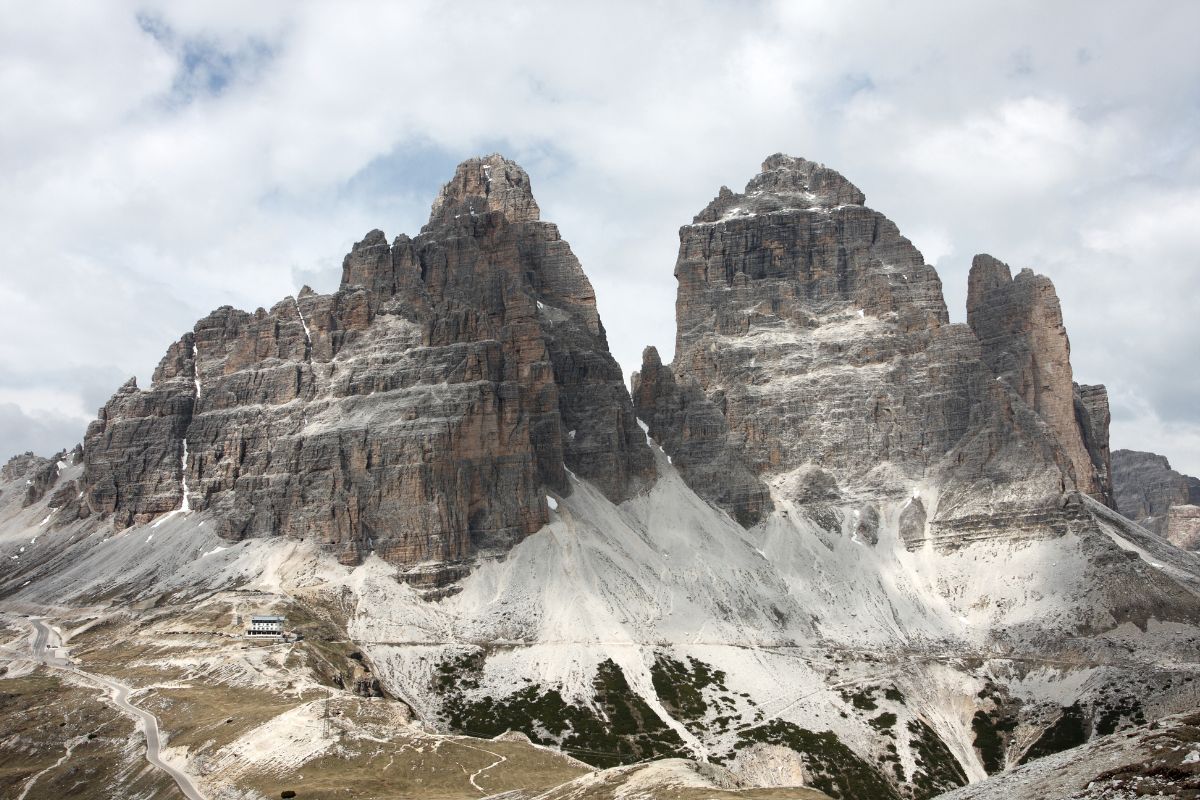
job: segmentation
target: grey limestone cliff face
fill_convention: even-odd
[[[1193,518],[1197,516],[1184,507],[1200,506],[1200,479],[1180,473],[1172,469],[1167,457],[1152,453],[1122,449],[1111,452],[1113,485],[1116,508],[1122,515],[1165,537],[1171,538],[1171,524],[1174,520],[1175,540],[1192,542]],[[1186,549],[1196,549],[1196,546],[1186,545]]]
[[[649,350],[635,382],[635,402],[652,435],[675,458],[692,487],[748,525],[771,509],[765,486],[786,501],[854,506],[854,531],[878,517],[878,502],[903,500],[920,481],[939,486],[936,506],[915,497],[899,520],[906,545],[992,536],[999,530],[1061,534],[1079,514],[1065,500],[1076,488],[1072,455],[1056,436],[1053,422],[992,370],[987,349],[969,325],[950,324],[937,273],[888,218],[864,205],[865,195],[837,172],[802,159],[775,154],[739,194],[725,188],[679,235],[676,358],[668,368]],[[1090,388],[1079,404],[1096,438],[1096,459],[1107,458],[1107,415],[1102,389]],[[1066,363],[1065,408],[1090,479],[1092,456],[1079,439],[1070,369]],[[1039,317],[1027,326],[1048,328],[1036,335],[1054,338],[1053,319]]]
[[[547,491],[570,494],[567,469],[594,482],[614,501],[624,500],[654,480],[653,459],[636,421],[620,368],[610,354],[590,283],[555,225],[542,221],[525,171],[500,155],[463,162],[435,201],[429,223],[413,238],[372,231],[345,256],[341,289],[329,296],[306,290],[253,314],[226,307],[211,313],[169,349],[146,391],[127,383],[101,411],[86,437],[84,487],[89,507],[124,527],[179,509],[213,510],[221,535],[231,539],[277,535],[317,540],[353,564],[370,551],[411,570],[410,581],[439,584],[461,573],[475,554],[503,552],[548,521]]]
[[[1097,499],[1101,499],[1107,506],[1116,508],[1113,494],[1111,453],[1109,444],[1111,416],[1107,388],[1102,385],[1086,385],[1074,384],[1074,402],[1076,418],[1084,444],[1088,451],[1094,469],[1099,492]]]
[[[632,377],[634,402],[650,436],[654,437],[672,455],[673,463],[690,485],[728,511],[740,523],[748,527],[761,520],[773,507],[769,490],[755,472],[748,467],[742,456],[740,437],[730,431],[720,408],[709,399],[694,380],[681,386],[675,379],[670,367],[662,364],[656,349],[651,347],[644,351],[642,369]]]
[[[1009,385],[1027,405],[1046,421],[1070,460],[1076,487],[1104,501],[1109,497],[1103,451],[1107,449],[1107,396],[1102,387],[1086,387],[1088,392],[1074,383],[1070,359],[1070,346],[1059,301],[1051,279],[1024,268],[1014,278],[1008,265],[988,255],[975,256],[968,283],[967,320],[979,340],[984,360],[994,373]],[[1089,448],[1084,435],[1085,426],[1097,437],[1104,433],[1104,441]]]

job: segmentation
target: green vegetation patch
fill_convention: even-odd
[[[897,715],[890,712],[885,712],[870,720],[869,724],[877,730],[878,730],[886,736],[895,737],[892,731],[897,721]]]
[[[1060,717],[1046,729],[1022,757],[1019,764],[1023,764],[1035,759],[1063,751],[1083,744],[1088,740],[1087,722],[1084,711],[1078,701],[1063,709]]]
[[[1009,734],[1015,729],[1017,722],[1015,718],[996,715],[978,709],[972,720],[972,729],[974,733],[973,745],[979,753],[985,770],[989,775],[998,773],[1004,769]]]
[[[596,710],[577,702],[568,704],[557,690],[541,691],[535,685],[503,698],[468,699],[464,692],[478,690],[486,655],[482,650],[441,663],[433,685],[443,698],[443,712],[449,726],[468,735],[491,738],[510,730],[524,732],[534,743],[555,746],[594,766],[605,768],[649,759],[691,756],[680,737],[632,690],[620,668],[611,659],[601,663],[593,682]]]
[[[873,689],[869,688],[862,688],[853,693],[842,691],[840,694],[845,701],[851,703],[855,708],[865,711],[873,711],[878,709],[877,703],[875,702]]]
[[[805,756],[805,763],[813,786],[836,800],[899,800],[900,796],[875,768],[859,757],[831,731],[816,733],[786,721],[775,719],[766,724],[742,732],[735,748],[740,749],[759,742],[785,746]]]
[[[657,653],[650,670],[654,688],[667,711],[697,736],[725,732],[739,719],[737,695],[728,692],[725,673],[689,656],[687,664],[664,653]],[[711,709],[716,716],[706,724],[706,715]]]
[[[912,720],[906,725],[910,735],[910,747],[913,751],[916,764],[910,787],[911,797],[915,800],[925,800],[968,783],[968,779],[962,766],[943,741],[930,726],[921,720]]]
[[[1134,725],[1146,724],[1146,720],[1141,702],[1136,696],[1125,696],[1112,701],[1105,700],[1098,710],[1095,725],[1095,732],[1100,735],[1108,735],[1115,732],[1120,726],[1122,720],[1128,720]]]
[[[660,699],[673,712],[679,712],[680,716],[691,718],[703,718],[708,705],[704,699],[703,691],[712,686],[726,692],[725,673],[689,656],[687,665],[663,653],[658,653],[651,668],[652,683]]]

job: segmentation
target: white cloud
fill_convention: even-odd
[[[1077,176],[1081,163],[1103,154],[1094,152],[1097,133],[1074,115],[1066,102],[1035,97],[1025,97],[1001,103],[998,107],[970,115],[953,124],[934,129],[914,141],[909,157],[916,171],[945,185],[960,184],[964,181],[1009,195],[1027,195],[1045,190]]]
[[[4,446],[4,454],[0,459],[0,463],[6,462],[12,455],[32,451],[45,456],[51,455],[61,450],[72,448],[81,438],[78,418],[49,411],[27,412],[16,404],[0,402],[0,446]]]
[[[233,2],[180,3],[148,1],[89,5],[41,3],[25,8],[0,30],[0,98],[7,120],[0,132],[0,264],[0,371],[21,375],[29,391],[94,394],[74,377],[86,370],[147,378],[167,344],[215,305],[268,306],[307,280],[332,290],[343,252],[368,229],[416,233],[438,186],[461,158],[500,148],[528,168],[545,217],[558,223],[595,283],[611,344],[627,370],[636,368],[644,344],[672,351],[675,232],[725,184],[740,189],[767,154],[785,150],[842,170],[941,270],[952,315],[961,320],[969,258],[979,250],[1052,275],[1062,296],[1079,377],[1109,383],[1115,398],[1138,386],[1146,402],[1121,406],[1114,445],[1162,425],[1200,424],[1179,366],[1200,333],[1194,310],[1200,165],[1196,152],[1200,66],[1192,54],[1200,8],[1185,3],[760,3],[581,4]],[[1165,453],[1182,464],[1189,440],[1181,437]]]

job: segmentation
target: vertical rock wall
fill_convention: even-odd
[[[1080,490],[1104,500],[1108,493],[1107,486],[1085,442],[1081,422],[1077,416],[1075,387],[1070,360],[1070,345],[1062,317],[1061,308],[1052,281],[1025,268],[1014,278],[1006,264],[988,255],[977,255],[970,271],[967,306],[968,323],[979,340],[984,360],[995,374],[1009,384],[1023,401],[1046,421],[1071,462],[1074,483]],[[1088,394],[1094,405],[1098,405],[1098,394],[1094,390]],[[1100,420],[1089,420],[1098,433]]]

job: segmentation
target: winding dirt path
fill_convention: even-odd
[[[489,792],[479,785],[476,781],[482,774],[507,761],[507,757],[489,750],[479,747],[473,745],[469,745],[455,739],[450,738],[445,740],[462,747],[484,753],[497,758],[498,760],[476,771],[468,776],[469,783],[482,794],[487,795]]]
[[[188,775],[162,760],[160,755],[161,745],[158,720],[153,714],[132,704],[128,699],[133,690],[128,686],[110,678],[81,670],[66,658],[56,655],[54,651],[61,646],[56,633],[40,618],[29,619],[34,631],[32,646],[34,659],[47,666],[77,675],[106,689],[110,699],[121,711],[139,721],[146,744],[146,759],[151,765],[164,772],[174,781],[187,800],[207,800]]]

